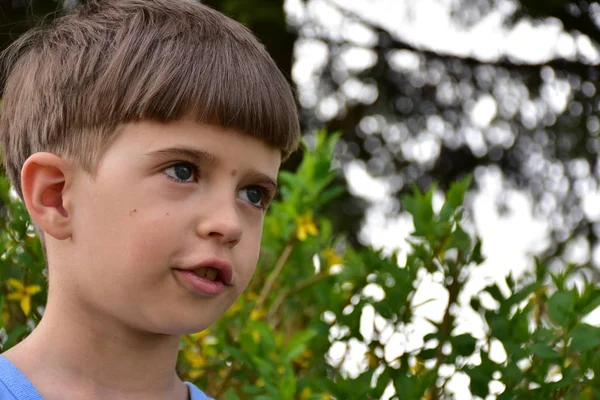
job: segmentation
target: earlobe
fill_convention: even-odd
[[[39,152],[32,155],[24,163],[21,173],[21,183],[25,205],[34,223],[46,234],[60,240],[66,239],[71,236],[69,212],[65,205],[65,190],[70,182],[71,176],[71,167],[69,162],[52,153]]]

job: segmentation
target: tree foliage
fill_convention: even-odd
[[[335,29],[329,29],[327,20],[307,11],[298,25],[300,42],[322,49],[325,55],[312,77],[318,82],[307,86],[306,91],[314,91],[316,95],[305,94],[303,103],[308,127],[317,127],[324,123],[332,130],[341,130],[343,139],[338,154],[343,163],[359,161],[371,175],[388,179],[398,200],[416,184],[425,191],[435,180],[444,190],[452,182],[474,172],[496,169],[501,171],[507,185],[530,193],[535,200],[535,214],[549,221],[553,240],[547,254],[562,258],[565,245],[573,237],[583,237],[592,248],[598,244],[597,216],[585,212],[585,197],[599,188],[598,155],[600,148],[598,115],[598,41],[600,34],[597,16],[600,5],[598,1],[462,0],[440,3],[440,8],[449,3],[455,26],[467,31],[493,13],[503,15],[507,36],[515,26],[557,26],[562,45],[551,50],[546,59],[527,61],[510,54],[510,48],[486,51],[487,56],[454,54],[452,48],[440,50],[419,43],[420,38],[400,35],[375,17],[360,13],[340,2],[324,0],[329,12],[342,20]],[[489,121],[475,121],[472,116],[480,104],[491,108]],[[365,61],[361,66],[349,66],[344,60],[357,51]],[[362,208],[352,199],[348,199],[348,208]],[[348,33],[357,30],[363,33],[363,39]],[[326,105],[335,111],[321,112]],[[407,13],[414,3],[406,2]],[[411,22],[400,17],[398,24]],[[339,218],[342,225],[346,222],[353,219]],[[399,201],[393,212],[401,210]]]
[[[470,273],[483,262],[480,240],[468,233],[468,220],[462,203],[471,182],[470,177],[451,185],[439,210],[434,207],[434,188],[424,193],[416,189],[404,199],[404,206],[413,217],[414,230],[410,238],[411,250],[406,254],[387,255],[370,247],[349,247],[343,233],[334,231],[322,208],[342,193],[344,188],[333,184],[332,153],[339,136],[319,133],[306,139],[303,161],[296,172],[281,173],[281,198],[273,204],[265,221],[263,245],[259,265],[249,288],[224,316],[206,331],[182,337],[178,370],[183,379],[192,380],[212,395],[224,399],[379,399],[387,389],[399,399],[439,399],[451,396],[448,382],[459,373],[468,376],[472,395],[484,398],[491,393],[502,399],[592,399],[600,395],[600,328],[586,323],[584,317],[600,306],[600,286],[587,280],[576,286],[571,280],[575,266],[544,282],[545,264],[540,260],[532,276],[518,281],[509,276],[504,285],[494,284],[464,301],[465,285]],[[1,178],[0,197],[5,206],[0,217],[0,321],[3,350],[23,339],[41,319],[47,291],[41,248],[22,203],[11,195],[6,178]],[[447,302],[441,320],[429,319],[429,333],[418,332],[418,309],[424,305],[415,303],[415,293],[426,276],[436,276],[447,288]],[[469,332],[457,317],[457,310],[468,306],[480,316],[485,328],[483,336]],[[348,347],[351,342],[365,343],[358,368],[348,368],[347,358],[356,356]],[[390,356],[397,346],[405,346],[405,350]],[[346,349],[336,355],[333,347]],[[501,382],[502,390],[490,383]],[[374,318],[364,318],[370,310]]]

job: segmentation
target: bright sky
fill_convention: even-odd
[[[516,62],[539,63],[557,56],[598,62],[600,58],[587,37],[574,38],[562,31],[562,26],[557,22],[534,26],[527,22],[519,23],[512,31],[502,26],[503,18],[514,9],[514,3],[509,0],[470,29],[457,26],[450,18],[450,0],[311,0],[305,8],[301,0],[286,0],[286,8],[291,24],[299,24],[308,18],[314,20],[338,37],[367,46],[375,40],[374,36],[362,26],[348,22],[332,5],[355,12],[366,20],[380,25],[415,47],[493,61],[506,54]],[[483,252],[487,260],[481,267],[472,270],[463,300],[467,305],[470,297],[492,282],[501,280],[511,271],[517,276],[532,264],[531,256],[544,250],[549,244],[549,221],[534,217],[532,200],[525,194],[508,188],[499,170],[492,167],[474,171],[478,190],[470,196],[473,226],[483,242]],[[400,250],[401,254],[408,249],[404,239],[410,234],[411,224],[410,216],[403,214],[391,219],[388,213],[391,207],[390,186],[385,180],[372,178],[361,163],[354,163],[344,168],[352,193],[372,202],[361,236],[365,242],[390,251]],[[432,328],[422,317],[441,320],[447,301],[440,276],[423,276],[414,304],[432,300],[417,309],[414,334],[406,336],[390,332],[386,355],[390,359],[403,352],[422,345],[420,338]],[[317,105],[314,74],[322,65],[327,55],[325,46],[317,40],[299,40],[296,51],[297,59],[293,73],[300,90],[300,99],[304,106],[317,106],[317,111],[324,117],[335,114],[337,105],[333,99],[327,99]],[[489,96],[479,99],[470,112],[474,127],[486,128],[498,109],[495,100]],[[483,337],[483,328],[479,317],[464,309],[459,317],[465,330],[477,337]],[[367,50],[357,50],[344,54],[344,63],[360,68],[373,63],[373,55]],[[351,359],[345,365],[350,374],[356,374],[364,365],[364,345],[354,342]],[[594,189],[584,200],[584,213],[600,221],[600,191]],[[460,400],[469,398],[468,379],[465,375],[454,374],[450,388]],[[586,261],[591,254],[589,247],[575,245],[570,252],[575,261]],[[367,339],[372,333],[374,310],[365,311],[361,330]],[[500,216],[497,205],[497,196],[505,193],[508,213]],[[346,347],[337,342],[329,353],[333,359],[340,357]],[[506,357],[502,346],[495,342],[493,356],[500,361]],[[348,90],[368,92],[369,87],[361,87],[359,82],[350,82]],[[564,93],[562,102],[555,107],[564,110],[568,93]],[[367,292],[376,297],[380,293],[370,287]],[[493,389],[499,392],[504,388],[499,382]],[[410,57],[397,62],[411,63]],[[600,251],[596,251],[594,259],[600,259]],[[384,321],[375,318],[375,322],[384,325]],[[385,398],[389,398],[391,391],[387,391]],[[440,205],[444,199],[437,198]]]

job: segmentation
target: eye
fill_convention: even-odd
[[[195,165],[188,162],[179,162],[165,169],[164,172],[166,175],[175,180],[182,183],[191,183],[197,181],[197,168]]]
[[[258,186],[252,186],[245,188],[240,191],[240,198],[245,201],[258,208],[265,209],[268,204],[268,197],[265,193],[265,189]]]

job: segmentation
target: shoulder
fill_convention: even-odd
[[[35,388],[16,366],[11,363],[7,358],[0,354],[0,399],[5,400],[19,400],[21,399],[42,400],[42,398]]]
[[[196,386],[193,384],[189,382],[184,382],[188,388],[189,390],[190,396],[190,400],[214,400],[213,398],[209,397]]]

